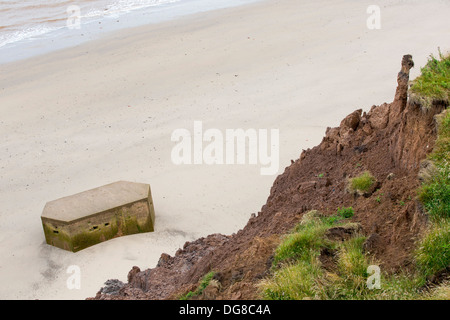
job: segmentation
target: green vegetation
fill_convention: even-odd
[[[425,295],[424,299],[429,300],[450,300],[450,281],[446,281],[440,286],[431,289],[429,293]]]
[[[276,250],[272,270],[272,275],[259,283],[260,294],[263,299],[278,300],[327,299],[335,300],[378,299],[415,299],[420,297],[419,289],[424,283],[423,278],[410,277],[406,275],[398,275],[388,276],[381,273],[381,289],[368,289],[368,267],[377,263],[364,253],[363,246],[365,237],[357,233],[347,240],[342,242],[329,240],[326,236],[327,230],[334,227],[350,227],[348,223],[344,224],[341,216],[323,217],[318,218],[318,214],[313,214],[316,218],[312,219],[306,214],[307,218],[294,228],[292,232],[286,236]],[[320,259],[321,252],[325,249],[333,253],[335,264],[333,269],[324,269]]]
[[[305,215],[301,223],[297,225],[291,233],[285,236],[282,242],[277,248],[275,252],[273,266],[273,276],[260,282],[259,286],[263,298],[277,300],[299,300],[316,296],[320,282],[318,279],[322,279],[324,274],[318,259],[322,247],[333,249],[336,245],[331,241],[325,238],[325,233],[334,224],[331,220],[321,216],[315,211],[311,211]]]
[[[347,219],[353,217],[354,213],[354,209],[351,207],[345,208],[347,207],[341,207],[343,208],[338,208],[337,213],[337,215],[342,217],[343,218]]]
[[[450,136],[450,112],[446,111],[443,116],[439,118],[439,129],[438,136],[435,147],[429,158],[433,161],[437,169],[432,176],[431,180],[421,186],[418,193],[419,200],[423,203],[426,210],[431,218],[431,224],[428,231],[423,238],[419,241],[416,253],[416,260],[418,268],[423,275],[428,276],[432,275],[450,265],[450,166],[449,162]],[[450,289],[447,285],[447,293]]]
[[[448,108],[442,115],[438,116],[438,127],[439,135],[434,147],[433,152],[430,157],[434,161],[442,166],[446,164],[448,167],[448,162],[450,158],[450,117]]]
[[[366,238],[362,236],[356,236],[342,243],[341,245],[338,262],[339,273],[347,278],[357,277],[357,278],[364,278],[363,281],[365,286],[365,279],[367,276],[367,268],[369,265],[366,257],[363,252],[363,244]],[[358,284],[361,281],[357,280]]]
[[[320,253],[320,249],[324,247],[331,247],[331,241],[328,241],[324,236],[325,232],[334,224],[331,221],[324,218],[318,218],[313,220],[308,217],[307,220],[300,224],[295,228],[293,233],[287,235],[281,244],[277,247],[273,261],[274,267],[283,261],[298,261],[309,262],[316,257]]]
[[[181,297],[180,296],[180,300],[188,300],[193,297],[201,295],[204,290],[209,284],[213,278],[216,272],[212,271],[208,273],[201,279],[201,280],[198,287],[197,288],[194,292],[191,291],[189,292],[185,295]]]
[[[410,89],[410,93],[422,97],[424,101],[428,100],[428,103],[424,104],[429,106],[429,100],[448,100],[450,96],[450,56],[443,56],[439,50],[439,60],[432,55],[430,56],[426,65],[421,70],[421,75],[414,80]]]
[[[378,189],[375,191],[375,195],[376,193],[377,195],[375,199],[375,200],[379,205],[382,201],[382,197],[384,196],[384,193],[380,193],[380,189]],[[411,200],[410,197],[409,200]]]
[[[338,208],[337,214],[331,217],[325,217],[316,211],[305,214],[301,222],[287,235],[282,240],[275,252],[271,275],[259,282],[259,292],[263,299],[285,300],[294,299],[341,299],[348,300],[357,299],[396,300],[439,299],[450,300],[450,281],[446,280],[441,284],[430,286],[429,277],[450,266],[450,113],[448,109],[443,115],[439,116],[438,137],[433,150],[429,157],[437,169],[431,173],[431,179],[427,180],[418,190],[418,197],[431,218],[428,230],[418,242],[414,255],[416,267],[414,272],[389,275],[381,272],[381,289],[369,289],[367,285],[369,278],[368,266],[377,264],[364,251],[365,238],[357,233],[345,241],[335,241],[327,238],[327,231],[334,227],[348,228],[348,223],[344,225],[344,220],[353,216],[353,208]],[[440,61],[432,56],[422,71],[422,75],[413,82],[411,92],[427,99],[450,99],[450,56],[445,57],[440,54]],[[359,176],[349,180],[348,189],[353,192],[366,193],[377,180],[367,171]],[[379,194],[375,200],[381,204],[383,194]],[[404,206],[406,201],[400,200],[397,205]],[[324,259],[323,252],[328,252],[328,260]]]
[[[365,171],[360,175],[349,180],[349,190],[352,192],[357,192],[364,193],[368,191],[373,185],[376,181],[376,180],[373,176],[369,171]]]
[[[450,156],[450,112],[446,111],[443,116],[439,118],[439,130],[438,137],[433,152],[429,157],[434,163],[437,169],[429,182],[421,186],[418,193],[419,199],[424,204],[425,208],[434,221],[439,221],[442,219],[450,219],[450,166],[449,162]]]
[[[422,238],[416,253],[416,259],[420,272],[426,276],[432,275],[439,271],[444,269],[450,265],[450,219],[443,219],[439,223],[434,223],[423,239]]]
[[[416,271],[410,274],[402,273],[393,275],[381,274],[381,289],[371,289],[367,286],[369,266],[378,264],[363,251],[365,238],[357,233],[351,238],[341,242],[331,240],[326,236],[329,229],[336,227],[349,228],[351,224],[343,222],[354,215],[353,208],[339,207],[335,216],[325,217],[317,211],[308,212],[290,234],[285,236],[275,252],[271,276],[258,283],[262,299],[286,300],[293,299],[342,299],[346,300],[357,299],[403,299],[450,299],[450,282],[445,282],[439,285],[425,289],[429,277],[450,266],[450,168],[449,164],[450,112],[446,112],[439,120],[439,134],[433,152],[430,156],[437,168],[430,180],[419,189],[419,198],[432,219],[428,232],[419,240],[414,255],[416,263]],[[354,190],[367,191],[375,181],[372,175],[367,171],[350,181],[349,187]],[[334,268],[325,268],[321,261],[321,254],[325,249],[333,253]],[[404,206],[406,201],[400,200],[397,205]],[[380,204],[382,193],[375,199]]]
[[[272,279],[263,280],[260,284],[260,288],[262,289],[262,295],[264,299],[273,300],[300,300],[315,296],[316,292],[315,286],[316,286],[317,281],[315,280],[322,277],[322,271],[319,266],[314,260],[309,263],[301,261],[295,264],[288,265],[275,272]]]
[[[442,165],[437,165],[437,171],[430,182],[421,186],[418,196],[432,219],[438,221],[442,219],[450,219],[450,166],[447,162]]]

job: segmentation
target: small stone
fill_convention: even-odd
[[[395,178],[395,174],[393,173],[389,173],[387,177],[387,180],[393,180]]]
[[[132,270],[129,271],[127,278],[128,283],[131,283],[134,279],[136,275],[137,274],[141,272],[140,268],[136,266],[133,266]]]
[[[385,103],[379,106],[373,106],[371,109],[369,113],[369,122],[372,128],[376,130],[378,130],[383,129],[387,127],[389,121],[389,117],[390,105]]]
[[[347,240],[356,235],[362,231],[362,226],[358,223],[350,223],[343,226],[335,227],[328,229],[325,235],[328,239],[338,241],[343,241]]]
[[[308,224],[315,221],[319,221],[323,216],[324,215],[320,212],[316,210],[311,210],[303,215],[300,224],[303,225]]]
[[[433,176],[437,173],[437,168],[432,161],[428,160],[423,160],[420,164],[420,170],[419,168],[418,178],[421,183],[427,183],[432,180]]]
[[[100,291],[102,294],[113,295],[117,295],[119,292],[125,285],[124,283],[117,279],[113,279],[111,280],[107,280],[105,283],[105,287],[101,287]]]
[[[170,255],[166,254],[167,253],[162,253],[157,264],[157,267],[160,267],[166,264],[170,261],[171,258]]]
[[[373,233],[366,239],[363,245],[363,248],[364,252],[369,253],[371,253],[376,250],[376,249],[379,245],[381,241],[381,238],[379,234],[375,233]]]
[[[203,290],[202,295],[203,299],[208,300],[216,300],[216,299],[220,292],[221,287],[222,287],[219,281],[213,279],[213,280],[210,281],[207,287]]]
[[[340,125],[341,129],[342,130],[346,128],[351,128],[352,130],[356,130],[359,124],[361,119],[362,109],[359,109],[350,114],[345,118],[342,120]]]

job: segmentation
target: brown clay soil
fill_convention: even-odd
[[[418,175],[422,160],[432,151],[436,136],[435,116],[448,107],[444,104],[435,104],[429,109],[407,102],[407,88],[412,60],[406,55],[402,62],[402,70],[399,74],[396,94],[393,103],[372,107],[368,113],[358,109],[346,117],[337,128],[328,128],[322,142],[312,149],[304,150],[298,159],[276,178],[267,201],[259,213],[251,218],[243,229],[230,236],[215,234],[185,244],[173,257],[163,253],[156,268],[141,271],[138,267],[133,267],[128,276],[128,282],[112,294],[101,289],[93,299],[121,300],[126,299],[176,299],[187,292],[195,290],[200,279],[211,270],[215,271],[215,286],[209,286],[198,299],[258,299],[256,283],[268,274],[274,251],[282,235],[287,233],[298,223],[305,212],[315,209],[327,215],[335,214],[339,207],[353,207],[355,214],[353,220],[360,223],[367,238],[365,248],[378,262],[384,272],[395,272],[413,267],[412,254],[417,239],[426,226],[427,218],[415,196],[419,184]],[[367,170],[377,179],[376,185],[364,195],[357,195],[347,190],[348,180]],[[322,259],[332,259],[332,253],[324,252]]]

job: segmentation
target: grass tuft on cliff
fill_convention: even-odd
[[[449,100],[450,94],[450,55],[444,56],[439,50],[439,60],[432,55],[430,56],[426,65],[421,70],[421,75],[414,80],[410,89],[411,94],[427,99],[436,100]]]
[[[209,284],[213,278],[216,272],[212,271],[208,273],[200,280],[200,281],[199,285],[195,291],[190,291],[186,294],[180,297],[179,300],[188,300],[194,297],[200,296]]]
[[[273,262],[275,266],[284,261],[300,261],[309,262],[319,254],[322,247],[331,247],[331,242],[325,239],[324,235],[327,229],[333,224],[320,217],[320,219],[310,220],[306,223],[300,224],[296,227],[292,233],[285,236],[282,242],[276,250]]]
[[[418,197],[424,205],[425,209],[433,220],[438,222],[442,219],[450,219],[450,165],[445,162],[441,165],[437,165],[436,173],[432,176],[431,181],[421,186]]]
[[[442,221],[436,222],[432,225],[426,234],[420,242],[416,255],[416,260],[420,271],[425,276],[429,277],[444,269],[450,265],[450,219],[442,219]]]
[[[307,300],[311,299],[330,300],[404,299],[415,299],[419,297],[418,288],[424,284],[423,278],[417,278],[406,275],[396,275],[388,276],[381,273],[381,289],[369,288],[368,284],[369,278],[368,267],[378,264],[365,254],[363,247],[365,237],[357,233],[345,241],[332,241],[326,238],[326,231],[334,227],[345,227],[349,225],[341,216],[332,216],[313,219],[308,218],[295,227],[291,233],[285,237],[275,252],[274,263],[271,276],[260,281],[258,285],[261,298],[269,300]],[[324,247],[333,252],[335,268],[325,269],[320,259],[321,253]],[[438,292],[441,296],[447,292],[442,290]]]
[[[447,162],[447,167],[450,159],[450,116],[448,108],[442,115],[438,117],[438,138],[436,141],[435,146],[431,155],[430,158],[442,166]]]
[[[364,193],[368,191],[376,181],[375,177],[368,171],[365,171],[360,175],[349,180],[349,185],[348,187],[351,192],[357,192]]]

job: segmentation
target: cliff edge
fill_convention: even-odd
[[[361,226],[361,231],[367,238],[365,245],[369,254],[378,261],[381,269],[388,274],[415,268],[412,256],[416,241],[427,225],[428,217],[421,203],[417,198],[417,190],[420,185],[418,175],[428,154],[432,151],[437,137],[436,116],[448,108],[448,101],[438,101],[425,108],[420,103],[408,101],[409,71],[414,65],[411,55],[404,55],[397,78],[398,84],[393,102],[371,107],[369,111],[356,110],[342,120],[339,127],[327,129],[322,142],[316,147],[306,150],[275,180],[266,204],[251,218],[243,229],[232,235],[215,234],[187,243],[172,256],[163,253],[155,268],[144,270],[135,267],[129,272],[127,284],[115,280],[113,288],[108,285],[101,289],[93,299],[106,300],[139,299],[177,299],[197,289],[200,280],[213,270],[212,282],[199,294],[190,296],[191,299],[259,299],[257,283],[270,274],[275,250],[279,244],[283,235],[291,231],[309,210],[317,210],[326,216],[334,215],[339,208],[351,207],[355,214],[349,219]],[[374,180],[369,189],[359,192],[348,189],[349,179],[359,176],[369,171]]]

